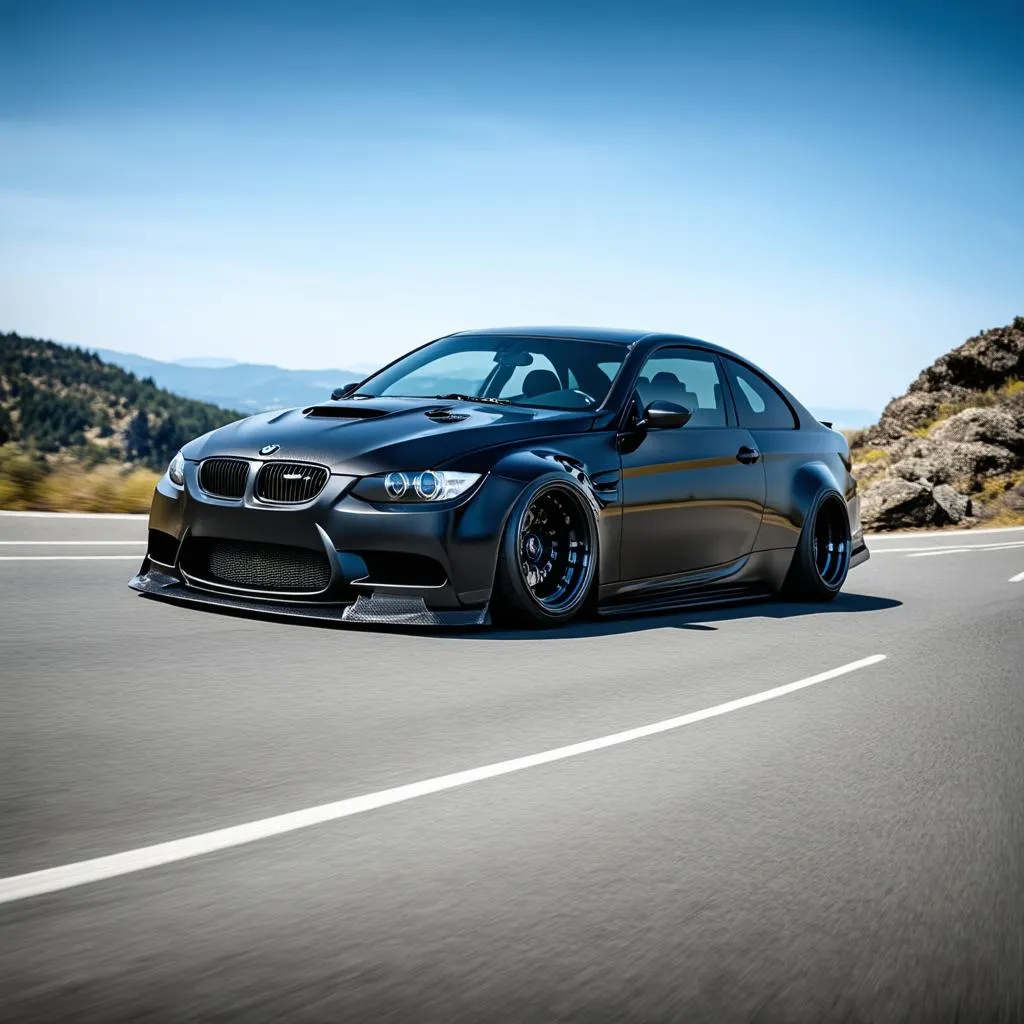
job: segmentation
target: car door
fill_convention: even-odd
[[[717,355],[703,350],[674,347],[657,350],[649,356],[637,378],[635,408],[638,417],[651,401],[664,400],[689,407],[694,415],[685,426],[667,429],[640,429],[631,434],[627,423],[621,448],[623,499],[621,574],[623,581],[676,575],[735,561],[752,550],[762,518],[765,498],[765,476],[750,432],[736,425]]]

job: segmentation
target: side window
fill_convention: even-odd
[[[713,356],[691,349],[659,350],[650,356],[642,368],[636,387],[642,406],[658,399],[689,407],[693,414],[685,429],[692,427],[725,426],[727,422],[721,382],[716,361]]]
[[[793,413],[785,399],[778,393],[774,387],[756,373],[730,360],[726,359],[740,426],[750,429],[795,429],[798,425]]]

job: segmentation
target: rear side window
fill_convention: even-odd
[[[795,429],[798,423],[789,405],[779,392],[760,375],[729,359],[725,359],[735,402],[740,426],[749,429]]]

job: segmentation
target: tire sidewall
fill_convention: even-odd
[[[845,508],[845,502],[838,492],[829,490],[819,493],[805,519],[786,584],[786,589],[791,596],[804,599],[829,600],[838,595],[846,581],[849,569],[849,551],[847,555],[847,565],[842,577],[836,584],[828,584],[821,577],[815,564],[814,547],[814,537],[817,518],[824,505],[831,500],[835,500]],[[848,546],[851,539],[847,536]]]
[[[556,625],[569,622],[587,606],[589,596],[595,584],[599,557],[599,510],[596,501],[588,491],[567,474],[554,473],[532,481],[521,493],[512,507],[506,521],[499,550],[492,603],[499,614],[497,618],[531,622],[546,625]],[[591,537],[590,556],[585,579],[572,605],[554,612],[539,604],[527,586],[520,570],[518,544],[523,519],[529,506],[535,499],[548,490],[560,490],[568,492],[576,499],[588,521]]]

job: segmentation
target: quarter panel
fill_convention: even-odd
[[[765,467],[767,486],[766,508],[756,546],[757,550],[795,547],[808,512],[816,496],[824,489],[835,490],[849,501],[854,495],[856,488],[844,459],[845,439],[840,435],[824,428],[820,430],[752,430]]]

